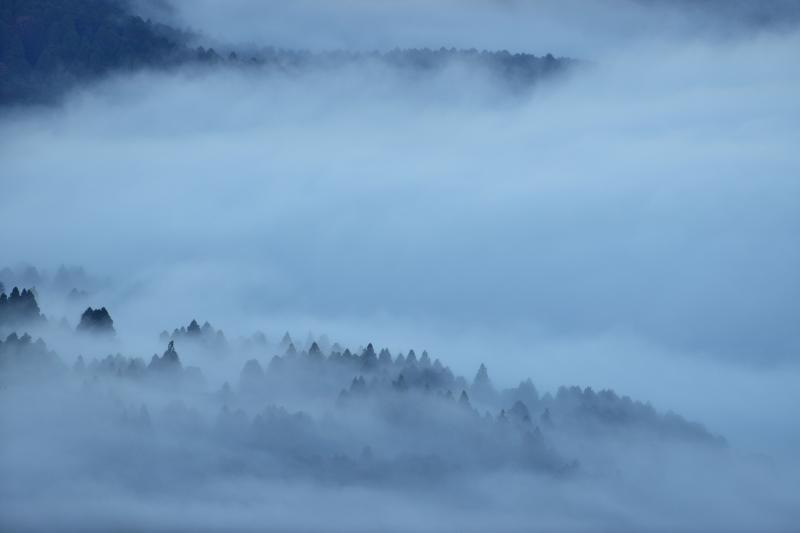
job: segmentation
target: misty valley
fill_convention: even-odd
[[[786,533],[800,531],[800,151],[800,0],[0,0],[0,533],[189,532],[505,533],[618,532]]]
[[[162,23],[155,23],[132,13],[129,2],[102,0],[5,0],[0,11],[0,105],[47,103],[58,99],[70,88],[82,81],[102,79],[110,74],[147,68],[165,70],[178,67],[202,69],[223,68],[297,75],[309,71],[331,71],[369,66],[398,72],[407,77],[424,79],[447,69],[464,68],[484,73],[502,81],[509,91],[524,91],[541,78],[565,71],[577,62],[569,59],[557,59],[550,54],[538,58],[532,54],[442,48],[434,50],[428,48],[362,52],[345,50],[318,52],[270,47],[240,47],[225,45],[218,53],[213,47],[193,46],[196,36]]]

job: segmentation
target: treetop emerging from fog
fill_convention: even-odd
[[[0,531],[351,531],[355,532],[792,531],[800,521],[800,427],[794,422],[800,399],[800,239],[800,104],[800,1],[640,0],[0,0]]]

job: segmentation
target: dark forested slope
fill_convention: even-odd
[[[173,64],[188,57],[183,36],[177,31],[130,14],[121,2],[106,0],[0,0],[0,103],[38,101],[54,96],[78,80],[92,78],[116,69],[135,68]]]
[[[526,54],[447,49],[396,50],[384,53],[331,52],[324,53],[268,48],[257,51],[226,50],[224,54],[196,45],[197,37],[168,26],[143,19],[130,11],[125,0],[0,0],[0,105],[52,101],[79,81],[89,81],[111,72],[147,68],[162,68],[188,64],[218,66],[222,64],[288,70],[339,66],[372,60],[393,69],[417,72],[423,75],[442,69],[454,62],[459,62],[508,83],[511,88],[527,87],[542,76],[558,71],[570,64],[569,60],[555,58],[549,54],[543,57]]]

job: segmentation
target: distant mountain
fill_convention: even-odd
[[[425,74],[457,62],[482,69],[516,87],[526,87],[544,75],[558,71],[573,62],[548,55],[541,57],[525,54],[447,49],[396,50],[384,53],[335,52],[316,54],[305,51],[268,48],[253,52],[230,49],[221,54],[214,50],[194,46],[197,37],[166,25],[143,19],[130,11],[127,2],[120,0],[0,0],[0,105],[52,102],[77,82],[94,80],[112,72],[150,68],[168,68],[186,64],[246,66],[286,70],[341,66],[362,61],[378,61],[392,68],[411,70]]]

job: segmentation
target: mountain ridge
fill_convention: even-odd
[[[201,39],[194,34],[143,18],[131,11],[129,2],[109,0],[2,0],[0,7],[0,105],[50,103],[57,101],[67,90],[83,82],[95,81],[109,74],[147,69],[167,69],[188,65],[215,66],[223,65],[273,69],[280,71],[330,66],[335,68],[372,59],[396,69],[411,70],[424,74],[443,69],[455,61],[478,68],[518,89],[529,87],[541,78],[562,70],[575,62],[569,59],[503,51],[494,52],[446,48],[396,49],[383,52],[359,52],[341,51],[315,52],[268,47],[253,51],[227,47],[222,54],[213,48],[196,45]]]

